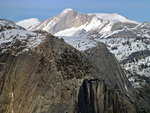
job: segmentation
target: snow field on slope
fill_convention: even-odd
[[[0,32],[0,46],[3,44],[10,42],[10,43],[14,43],[15,40],[19,40],[23,42],[23,41],[27,41],[27,48],[34,48],[38,46],[44,39],[44,36],[30,31],[15,29],[10,29],[12,30],[7,30],[3,32]],[[12,44],[8,45],[11,46],[11,45]]]
[[[60,38],[64,39],[64,41],[72,46],[80,51],[84,51],[92,47],[95,47],[97,44],[97,42],[86,38],[81,38],[67,37],[58,37],[58,38],[62,39]]]

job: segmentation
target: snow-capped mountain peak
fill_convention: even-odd
[[[59,14],[55,16],[54,16],[51,18],[46,19],[45,21],[39,24],[32,29],[33,30],[41,29],[51,33],[52,34],[54,34],[62,30],[68,29],[70,28],[74,28],[72,27],[76,28],[81,26],[85,24],[89,21],[91,20],[91,16],[89,16],[85,14],[79,13],[71,9],[66,9],[64,10]]]
[[[26,29],[30,30],[34,27],[40,23],[39,19],[35,18],[30,18],[28,19],[22,20],[16,23],[18,25],[25,28]]]
[[[66,13],[65,14],[69,12],[74,12],[74,10],[70,8],[68,8],[64,10],[63,9],[62,13]]]

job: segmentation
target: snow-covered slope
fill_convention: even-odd
[[[87,38],[81,38],[75,37],[77,38],[71,37],[59,37],[57,38],[64,39],[64,41],[72,46],[78,50],[83,52],[84,51],[92,47],[95,47],[97,45],[97,41],[92,40]]]
[[[79,35],[79,34],[78,32],[78,36],[75,36],[76,32],[83,30],[88,33],[85,34],[91,33],[89,32],[94,31],[96,31],[100,33],[101,34],[105,33],[110,32],[112,27],[113,27],[114,23],[110,21],[106,20],[102,20],[96,17],[93,17],[91,20],[82,25],[78,27],[74,27],[63,30],[60,31],[54,34],[56,36],[69,36],[78,37]],[[82,39],[84,36],[82,38],[82,34],[81,37]]]
[[[0,20],[0,28],[2,28],[4,29],[1,29],[0,36],[0,52],[2,53],[6,51],[9,51],[11,47],[13,53],[13,50],[17,50],[18,52],[16,53],[19,53],[23,51],[29,51],[27,50],[32,49],[38,46],[45,38],[45,36],[41,34],[25,30],[25,29],[19,26],[18,26],[14,23],[10,21],[4,20]]]
[[[32,18],[28,19],[22,20],[16,23],[18,25],[25,28],[25,29],[30,30],[34,27],[40,23],[39,19],[35,18]]]
[[[125,22],[129,23],[133,23],[138,24],[138,22],[131,20],[130,20],[123,16],[118,14],[118,13],[109,14],[103,13],[90,13],[87,15],[93,15],[97,16],[97,17],[102,19],[105,20],[109,20],[115,22],[121,22],[125,23]]]

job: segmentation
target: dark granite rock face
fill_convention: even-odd
[[[116,89],[120,91],[118,91],[113,87],[111,87],[111,83],[108,83],[103,77],[109,73],[110,76],[115,75],[113,72],[109,71],[105,73],[101,73],[92,66],[89,61],[85,59],[83,55],[78,51],[66,43],[62,40],[56,38],[49,34],[45,34],[46,38],[44,42],[37,47],[32,50],[15,55],[11,54],[11,50],[0,54],[0,113],[63,113],[136,113],[134,104],[134,100],[131,94],[124,90],[126,89],[120,85],[124,89]],[[102,68],[105,70],[111,70],[111,67],[104,65]],[[116,64],[115,70],[120,72],[116,77],[121,74],[120,70]],[[102,58],[106,64],[105,59],[108,54],[104,54]],[[117,84],[122,84],[119,80]],[[118,79],[124,79],[123,77]],[[115,80],[111,82],[116,82]]]
[[[129,112],[125,105],[121,104],[119,99],[121,99],[123,101],[121,98],[119,98],[118,94],[114,91],[110,89],[107,89],[107,87],[103,82],[98,80],[99,79],[94,79],[92,80],[85,80],[82,85],[80,89],[79,95],[78,99],[79,97],[78,107],[81,113],[103,113],[107,112],[118,113],[127,113]]]

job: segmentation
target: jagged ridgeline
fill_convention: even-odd
[[[19,27],[13,23],[9,21],[5,20],[0,20],[0,26],[4,26],[0,33],[0,113],[136,113],[136,100],[134,97],[135,92],[134,90],[128,81],[123,71],[113,55],[109,52],[103,43],[99,43],[98,47],[92,50],[98,50],[97,57],[98,55],[97,62],[90,63],[93,62],[92,51],[83,54],[71,46],[65,43],[63,39],[59,39],[46,32],[42,31],[38,31],[32,32]],[[101,65],[98,66],[97,63]]]

